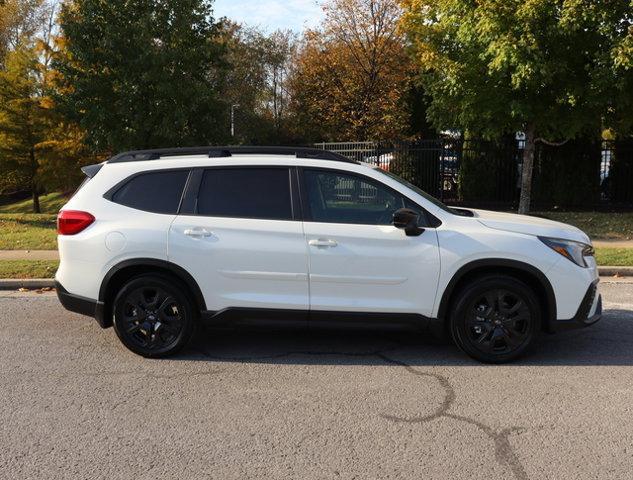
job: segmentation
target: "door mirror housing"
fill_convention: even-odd
[[[424,232],[424,228],[418,226],[419,214],[414,210],[407,208],[402,208],[393,213],[393,223],[396,228],[404,229],[406,236],[419,236]]]

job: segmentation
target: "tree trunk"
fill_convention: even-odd
[[[36,170],[37,165],[35,157],[35,153],[34,149],[30,149],[30,159],[33,170],[31,184],[31,188],[33,204],[33,213],[41,213],[39,198],[39,193],[38,186],[35,180]]]
[[[535,151],[535,128],[533,124],[528,124],[525,132],[526,140],[523,156],[523,160],[520,198],[518,212],[520,214],[526,214],[530,212],[531,197],[532,181],[534,161]]]
[[[33,211],[35,213],[41,213],[41,211],[39,199],[39,194],[37,186],[34,183],[31,188],[32,188]]]

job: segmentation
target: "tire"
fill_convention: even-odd
[[[540,329],[541,321],[541,311],[537,297],[532,289],[514,277],[500,275],[481,277],[464,287],[458,294],[450,313],[450,328],[453,339],[460,349],[473,358],[484,363],[505,363],[520,357],[530,348]]]
[[[120,289],[114,301],[114,329],[119,339],[129,350],[144,357],[157,358],[173,355],[182,349],[189,341],[194,331],[196,322],[190,298],[177,280],[166,276],[154,274],[137,276],[130,280]]]

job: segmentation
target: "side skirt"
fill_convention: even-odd
[[[244,308],[235,308],[231,307],[216,312],[212,311],[201,312],[201,317],[205,324],[214,326],[227,327],[239,326],[278,327],[321,329],[362,329],[430,331],[435,334],[440,334],[443,330],[441,320],[429,318],[419,314],[334,311],[319,311],[276,309]]]

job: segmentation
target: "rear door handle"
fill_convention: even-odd
[[[313,239],[308,242],[310,246],[323,247],[335,247],[339,244],[334,240],[328,239]]]
[[[210,231],[204,228],[198,227],[194,227],[196,228],[189,228],[184,230],[184,234],[188,236],[195,237],[209,237],[213,235],[213,232]]]

